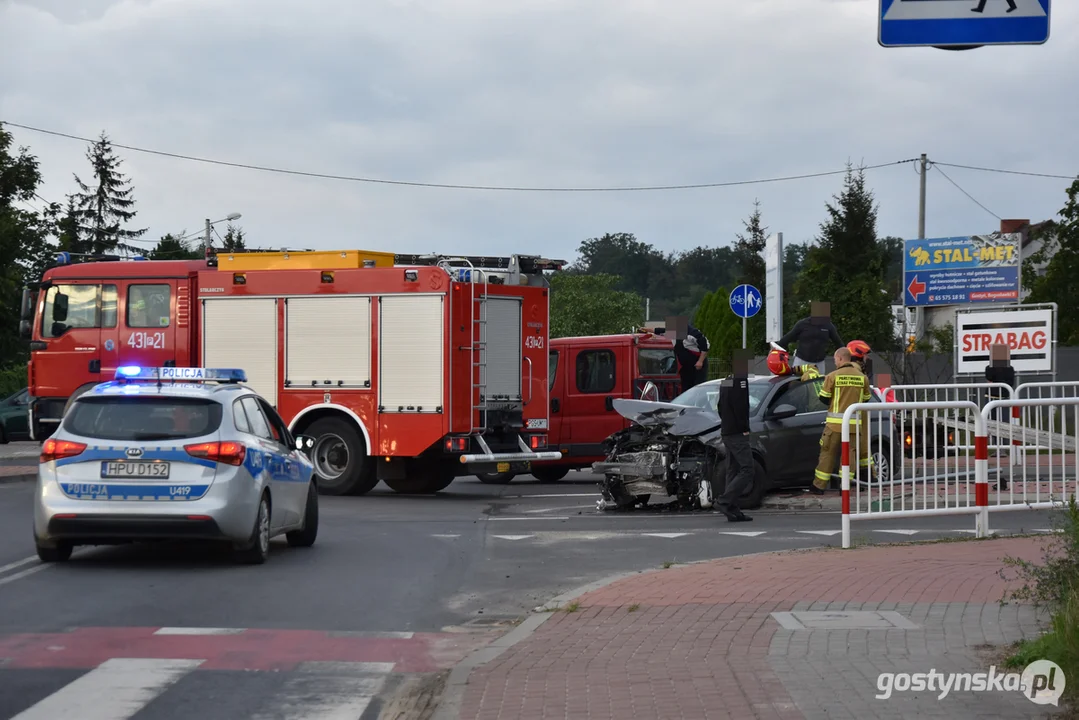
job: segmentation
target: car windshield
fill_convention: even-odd
[[[709,383],[695,386],[672,400],[672,404],[703,408],[718,411],[718,398],[720,390],[720,383]],[[770,388],[769,384],[765,382],[750,382],[749,386],[750,402],[750,414],[754,413],[767,394]]]
[[[64,421],[64,430],[78,436],[100,439],[128,441],[169,440],[201,437],[218,431],[222,417],[222,406],[215,401],[197,398],[133,396],[129,397],[83,397],[74,403]]]

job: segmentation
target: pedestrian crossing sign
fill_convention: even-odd
[[[1048,40],[1050,24],[1050,0],[881,0],[878,42],[885,47],[935,47],[957,49],[987,45],[1043,44]]]

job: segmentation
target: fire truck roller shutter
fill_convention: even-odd
[[[507,401],[520,402],[522,398],[522,302],[520,298],[507,298],[490,296],[487,301],[486,316],[486,349],[483,367],[486,374],[486,398],[490,401]]]
[[[272,405],[277,406],[277,300],[273,298],[209,298],[202,300],[203,306],[202,345],[203,367],[231,367],[244,369],[248,377],[247,386],[264,397]]]
[[[371,387],[371,297],[341,296],[293,298],[286,299],[286,353],[285,380],[289,387],[297,389],[314,385],[328,389]]]
[[[444,295],[405,294],[381,296],[379,300],[379,405],[382,413],[432,413],[440,411],[444,402]]]

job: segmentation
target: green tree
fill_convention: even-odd
[[[608,274],[590,275],[567,273],[556,273],[550,277],[551,291],[551,309],[550,334],[551,338],[623,333],[640,326],[644,319],[644,305],[641,297],[635,293],[618,290],[619,278]]]
[[[41,182],[38,159],[25,148],[13,149],[14,138],[0,123],[0,366],[8,367],[26,362],[27,346],[19,335],[20,312],[22,289],[27,282],[37,279],[35,274],[49,250],[50,223],[36,212],[20,207],[34,200]]]
[[[809,249],[805,267],[795,284],[801,300],[830,302],[832,319],[844,340],[863,339],[879,352],[893,348],[898,341],[894,333],[890,307],[893,299],[889,294],[885,281],[886,249],[878,239],[876,226],[878,209],[871,191],[866,187],[864,169],[854,170],[849,164],[843,191],[827,204],[828,220],[822,224],[816,244]]]
[[[703,333],[709,342],[709,378],[721,377],[729,373],[734,350],[742,348],[742,321],[730,308],[729,301],[730,289],[721,286],[716,291],[706,294],[693,320],[694,325]],[[757,324],[762,338],[764,321],[759,315],[749,320],[747,326],[747,338]]]
[[[175,236],[171,234],[167,234],[160,239],[158,243],[147,255],[150,260],[196,260],[203,257],[201,250],[182,240],[182,234]]]
[[[86,155],[93,169],[94,185],[87,185],[75,174],[75,180],[81,191],[72,197],[79,222],[85,228],[86,242],[79,242],[80,248],[93,254],[105,253],[117,249],[136,250],[124,242],[142,237],[147,229],[131,230],[121,227],[133,219],[137,213],[134,209],[133,189],[129,181],[120,171],[121,161],[116,155],[104,131],[98,140],[89,147]]]
[[[245,250],[245,234],[243,229],[236,227],[229,223],[225,234],[222,239],[222,250],[228,252],[236,252]]]
[[[1058,342],[1062,345],[1079,345],[1079,259],[1079,177],[1068,188],[1066,205],[1060,210],[1060,220],[1045,224],[1038,232],[1038,236],[1043,242],[1042,248],[1024,262],[1023,281],[1031,291],[1025,302],[1030,303],[1056,302],[1058,307]],[[1043,275],[1039,276],[1035,270],[1035,266],[1049,259]]]

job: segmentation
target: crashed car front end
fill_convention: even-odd
[[[636,505],[646,505],[653,494],[676,498],[678,506],[685,508],[706,508],[711,506],[711,480],[717,464],[724,460],[724,452],[718,437],[719,418],[715,413],[704,409],[641,401],[615,400],[615,410],[634,423],[631,427],[612,434],[604,443],[606,460],[592,464],[593,471],[603,476],[600,509],[627,509]]]

